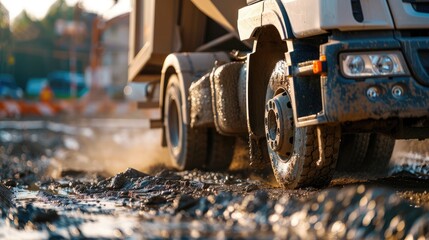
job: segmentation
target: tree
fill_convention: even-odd
[[[57,0],[49,9],[47,14],[43,19],[39,20],[32,19],[25,11],[20,14],[13,23],[12,27],[14,46],[14,52],[16,57],[15,76],[19,85],[24,88],[27,79],[37,77],[46,77],[50,72],[58,70],[70,71],[70,63],[69,56],[71,49],[71,36],[61,35],[56,32],[56,25],[60,22],[64,22],[68,23],[74,20],[79,19],[85,22],[88,29],[90,28],[92,20],[90,14],[83,12],[77,7],[67,5],[65,0]],[[89,50],[90,40],[88,35],[84,39],[79,47],[73,50],[78,51],[79,59],[77,62],[77,71],[82,72],[89,59]]]
[[[9,19],[9,15],[8,12],[0,2],[0,73],[8,73],[9,71],[10,66],[10,62],[9,60],[11,56],[11,52],[10,47],[12,43],[11,36]]]

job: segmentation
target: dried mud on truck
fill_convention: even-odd
[[[168,147],[173,164],[179,169],[223,170],[228,168],[234,153],[234,143],[238,137],[248,143],[250,162],[255,168],[264,169],[271,166],[277,181],[282,186],[290,189],[308,186],[324,187],[329,183],[335,171],[364,172],[383,174],[386,170],[396,139],[426,139],[429,135],[429,7],[425,1],[403,0],[346,1],[302,0],[297,1],[265,0],[230,1],[200,0],[181,1],[159,0],[138,1],[134,0],[131,18],[129,72],[129,81],[146,82],[159,88],[159,100],[154,97],[140,104],[141,107],[157,106],[160,110],[160,118],[152,121],[153,127],[162,127],[162,145]],[[153,92],[148,91],[147,96],[153,96]]]

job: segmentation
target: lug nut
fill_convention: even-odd
[[[374,100],[378,98],[380,96],[381,92],[379,88],[374,86],[369,88],[368,88],[366,93],[368,98],[372,100]]]
[[[404,96],[405,95],[405,91],[403,87],[399,85],[395,85],[394,87],[393,85],[392,91],[392,95],[396,98],[400,98]]]

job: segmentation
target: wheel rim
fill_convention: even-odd
[[[182,131],[181,122],[181,118],[179,113],[179,109],[178,103],[176,99],[172,98],[168,109],[168,124],[169,128],[168,129],[170,142],[172,151],[174,155],[177,155],[180,151],[180,142]]]
[[[292,108],[289,96],[286,91],[282,93],[277,95],[268,101],[265,107],[265,133],[266,135],[268,148],[272,151],[277,153],[281,158],[282,160],[286,161],[292,156],[294,145],[294,131],[295,131]]]

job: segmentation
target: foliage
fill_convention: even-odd
[[[3,73],[9,73],[8,70],[9,61],[8,60],[10,53],[11,37],[10,27],[9,20],[9,16],[6,10],[0,2],[0,74]]]
[[[84,15],[78,7],[67,5],[66,0],[57,0],[49,9],[46,16],[40,20],[34,19],[24,11],[16,18],[12,25],[12,30],[14,49],[14,54],[16,59],[15,74],[18,84],[24,87],[28,78],[41,77],[45,77],[51,72],[58,70],[62,70],[69,71],[70,65],[69,55],[71,50],[71,36],[61,36],[56,31],[56,26],[58,19],[67,22],[71,22],[77,18],[86,22],[90,26],[91,19],[82,19]],[[80,54],[81,60],[77,62],[78,71],[83,73],[83,68],[85,64],[85,60],[89,58],[89,49],[90,41],[88,37],[84,43]]]

